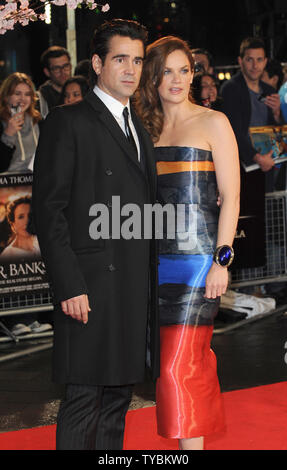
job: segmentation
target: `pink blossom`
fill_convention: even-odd
[[[22,26],[24,26],[28,25],[30,20],[28,19],[30,18],[21,18],[20,17],[19,22]]]
[[[28,8],[29,6],[29,0],[20,0],[21,8],[22,9]]]
[[[50,2],[58,6],[62,6],[66,4],[66,0],[53,0]]]
[[[78,4],[79,3],[81,3],[77,0],[67,0],[67,4],[68,8],[75,9],[77,8]]]
[[[36,21],[37,19],[44,20],[46,19],[45,14],[37,14],[33,8],[29,8],[29,0],[7,0],[1,1],[5,4],[0,6],[0,34],[5,34],[9,30],[14,28],[15,23],[19,23],[24,26],[30,22],[28,21]],[[108,3],[104,5],[96,3],[92,0],[39,0],[43,3],[47,2],[59,6],[67,5],[67,8],[76,9],[79,4],[85,4],[85,6],[92,10],[96,8],[101,8],[102,13],[109,11],[110,7]]]

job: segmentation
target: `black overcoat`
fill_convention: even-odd
[[[75,383],[105,385],[119,385],[143,381],[145,377],[146,356],[151,365],[152,379],[157,378],[159,371],[157,300],[157,254],[154,240],[142,239],[113,238],[111,227],[108,239],[94,240],[90,234],[91,223],[97,218],[90,215],[90,208],[95,204],[102,204],[112,210],[113,196],[120,196],[121,206],[132,203],[143,209],[144,204],[153,204],[156,199],[156,174],[152,144],[148,135],[134,113],[133,118],[140,142],[145,164],[145,170],[138,164],[132,149],[120,127],[108,109],[91,90],[81,103],[56,108],[48,116],[43,126],[35,158],[33,192],[33,213],[42,255],[49,275],[54,297],[55,310],[54,329],[54,380],[61,383]],[[91,311],[86,325],[64,314],[60,306],[60,301],[88,293]],[[111,219],[119,216],[110,212]]]

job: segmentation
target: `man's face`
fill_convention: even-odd
[[[139,84],[142,70],[144,54],[144,47],[142,41],[138,40],[133,40],[128,37],[124,37],[117,35],[111,38],[109,42],[109,51],[106,56],[104,64],[98,55],[94,55],[92,59],[93,68],[98,77],[97,85],[105,92],[125,105],[127,104],[129,97],[133,95]]]
[[[243,58],[239,57],[238,61],[241,68],[243,74],[248,80],[253,81],[258,81],[261,77],[263,73],[266,66],[267,60],[264,49],[260,48],[261,49],[248,49],[246,50]]]
[[[193,53],[193,57],[196,64],[199,63],[200,63],[203,68],[205,72],[209,72],[210,70],[210,66],[208,58],[205,54],[201,54]]]
[[[49,68],[44,68],[44,72],[50,79],[53,83],[59,87],[63,86],[67,79],[71,77],[71,65],[69,57],[65,55],[55,58],[49,58]]]

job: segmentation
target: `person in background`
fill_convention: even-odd
[[[195,64],[195,72],[204,71],[210,74],[213,74],[212,59],[213,61],[211,54],[206,50],[202,48],[195,48],[191,50],[191,51]]]
[[[74,75],[76,76],[80,75],[85,77],[89,85],[90,85],[91,80],[92,70],[91,60],[87,59],[85,59],[81,61],[77,63],[77,64],[74,71]]]
[[[71,75],[72,67],[69,53],[65,48],[58,46],[51,46],[41,55],[41,62],[44,74],[47,76],[48,80],[40,86],[37,93],[39,97],[39,106],[41,114],[45,118],[50,110],[59,104],[63,85]]]
[[[11,172],[30,172],[30,165],[36,150],[39,134],[39,123],[41,120],[41,115],[36,108],[36,103],[37,99],[33,83],[29,77],[23,73],[15,72],[7,77],[2,84],[0,91],[0,108],[1,132],[0,137],[2,148],[0,160],[9,161],[9,165],[5,170]]]
[[[221,110],[222,99],[218,95],[218,90],[215,77],[211,74],[203,72],[195,74],[192,85],[192,93],[195,100],[198,105],[204,106],[212,109]]]
[[[62,91],[60,100],[60,104],[72,104],[81,101],[85,96],[89,90],[89,86],[87,81],[85,77],[81,76],[73,76],[65,82]]]
[[[280,62],[274,59],[268,59],[267,64],[261,78],[262,81],[267,84],[271,86],[278,92],[283,82],[283,76],[284,78],[282,67]]]
[[[275,180],[277,175],[274,172],[274,161],[272,157],[273,151],[263,154],[259,153],[252,144],[249,133],[249,128],[254,127],[281,124],[280,99],[274,88],[262,81],[261,78],[267,64],[264,41],[259,38],[247,38],[240,44],[240,55],[238,59],[240,67],[240,71],[229,80],[223,84],[221,91],[221,95],[223,99],[223,111],[229,119],[235,133],[238,143],[240,160],[246,165],[257,163],[262,172],[262,176],[258,171],[252,172],[251,178],[259,177],[258,184],[261,186],[259,179],[264,179],[265,173],[265,186],[266,192],[273,191]],[[262,184],[264,187],[264,180]]]

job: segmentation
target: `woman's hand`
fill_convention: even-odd
[[[220,296],[225,293],[228,285],[228,272],[227,268],[219,266],[214,261],[206,277],[206,288],[205,292],[204,297],[209,298],[215,298]]]
[[[24,123],[24,113],[22,112],[14,114],[9,120],[8,120],[6,129],[4,130],[5,134],[9,136],[13,136],[19,131],[20,131]]]

